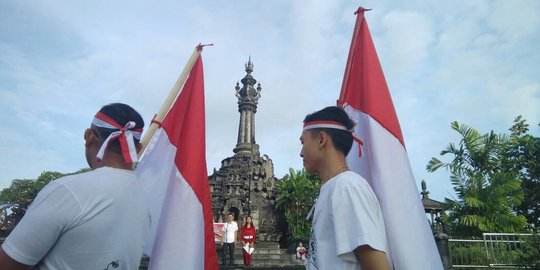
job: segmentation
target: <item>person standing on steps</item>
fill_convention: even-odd
[[[234,215],[230,212],[227,216],[227,221],[222,228],[223,235],[221,243],[222,247],[222,264],[226,266],[227,252],[229,256],[229,265],[233,265],[234,263],[235,243],[237,238],[238,226],[234,219]]]
[[[252,262],[252,253],[254,249],[254,244],[256,237],[256,230],[253,224],[252,223],[252,219],[250,215],[245,218],[245,222],[241,229],[241,236],[244,265],[249,266],[251,266]]]

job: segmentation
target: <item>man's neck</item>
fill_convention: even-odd
[[[92,169],[96,169],[102,167],[109,167],[119,169],[128,170],[132,170],[134,165],[130,164],[126,164],[124,160],[122,155],[119,153],[108,151],[106,151],[101,161],[95,163],[96,166]]]
[[[337,153],[333,152],[335,153],[330,154],[319,170],[319,176],[321,179],[323,184],[337,175],[343,172],[349,170],[346,163],[345,156],[341,152]]]

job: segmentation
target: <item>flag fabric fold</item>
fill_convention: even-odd
[[[357,122],[354,133],[363,143],[354,143],[347,159],[349,168],[363,176],[369,183],[373,189],[380,203],[385,222],[390,249],[390,256],[396,270],[420,269],[443,269],[442,263],[433,235],[423,208],[410,165],[399,123],[377,54],[364,15],[365,10],[361,7],[357,12],[357,18],[338,104],[343,107],[352,119]],[[363,155],[358,155],[360,150]]]
[[[213,215],[211,205],[211,197],[206,165],[205,150],[205,114],[203,69],[202,60],[199,54],[180,93],[161,123],[160,127],[152,137],[135,171],[146,193],[152,221],[149,239],[145,253],[151,256],[149,270],[196,269],[214,270],[218,268],[213,229]]]

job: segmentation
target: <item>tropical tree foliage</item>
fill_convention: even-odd
[[[527,269],[540,269],[540,234],[535,233],[530,237],[526,239],[522,245],[521,254],[519,254],[519,262],[524,265],[526,265],[530,268],[524,268]]]
[[[289,228],[289,232],[293,239],[304,238],[309,238],[310,235],[311,225],[310,221],[305,218],[315,201],[319,193],[319,189],[321,184],[321,180],[318,176],[307,174],[304,170],[298,171],[290,169],[288,175],[277,181],[277,194],[276,201],[278,209],[282,210]]]
[[[482,232],[517,232],[524,231],[526,220],[523,215],[515,213],[514,209],[520,205],[524,199],[520,176],[517,171],[505,168],[504,164],[509,139],[507,135],[497,135],[492,131],[486,134],[481,134],[475,129],[454,121],[451,125],[452,129],[460,134],[461,140],[457,145],[450,143],[448,147],[442,151],[440,155],[451,155],[452,159],[448,164],[434,157],[428,163],[427,170],[432,172],[444,167],[450,172],[450,179],[458,198],[445,198],[446,207],[449,212],[448,219],[451,234],[455,236],[468,237],[480,236]]]
[[[524,193],[524,198],[521,204],[514,209],[517,213],[526,217],[528,229],[538,231],[540,228],[540,138],[527,133],[529,130],[529,126],[521,116],[517,116],[513,125],[510,129],[511,134],[504,152],[502,165],[505,170],[516,172],[519,176],[522,182],[522,189]]]

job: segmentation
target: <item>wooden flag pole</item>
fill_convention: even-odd
[[[187,78],[193,67],[199,57],[203,47],[212,45],[214,44],[203,45],[199,44],[194,51],[176,82],[172,88],[168,96],[157,115],[154,118],[155,121],[160,122],[162,121],[172,105],[177,96],[179,95]],[[140,142],[142,146],[138,153],[140,157],[144,152],[150,140],[159,127],[156,123],[152,122],[144,136]]]

